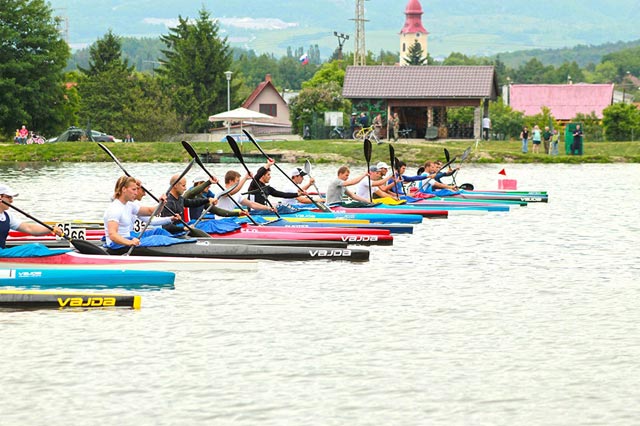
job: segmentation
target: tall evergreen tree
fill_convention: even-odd
[[[209,127],[208,116],[227,110],[227,81],[224,72],[230,70],[232,58],[226,37],[222,38],[219,34],[219,25],[211,17],[210,13],[204,8],[200,10],[198,19],[192,23],[190,19],[179,16],[178,26],[169,30],[169,34],[161,37],[167,48],[163,53],[167,59],[157,71],[164,79],[173,100],[174,107],[181,121],[183,130],[187,132],[203,132]]]
[[[408,56],[404,58],[405,62],[409,65],[424,65],[427,60],[424,56],[424,52],[420,43],[416,40],[409,48],[407,52]]]
[[[24,124],[30,129],[47,134],[51,134],[62,126],[64,102],[63,71],[70,54],[67,44],[61,39],[58,29],[58,20],[52,16],[52,11],[48,3],[43,0],[0,0],[0,134],[13,136],[14,130]]]

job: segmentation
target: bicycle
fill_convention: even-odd
[[[354,131],[353,136],[354,139],[362,140],[367,139],[377,141],[375,142],[379,144],[381,143],[379,139],[376,134],[375,129],[372,125],[368,127],[363,127],[359,129]]]
[[[332,139],[345,139],[346,137],[346,131],[343,127],[339,126],[335,126],[330,132],[329,134],[329,138]]]
[[[26,144],[43,144],[45,143],[45,139],[42,137],[33,132],[31,132],[29,138],[27,139]]]

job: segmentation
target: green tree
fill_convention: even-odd
[[[610,141],[620,141],[636,139],[640,133],[640,112],[635,105],[623,103],[617,103],[608,107],[603,110],[603,125],[606,139]]]
[[[510,106],[505,104],[501,98],[498,98],[497,101],[489,103],[489,115],[491,119],[492,132],[496,133],[501,138],[507,139],[511,138],[518,137],[524,123],[524,115],[522,112],[513,110]]]
[[[343,86],[345,74],[346,74],[344,61],[336,60],[324,63],[317,71],[312,78],[302,84],[303,88],[317,87],[330,82],[336,82],[341,87]]]
[[[169,34],[160,37],[168,49],[162,51],[167,60],[155,71],[161,75],[172,98],[174,107],[180,120],[182,129],[187,132],[203,132],[211,126],[208,120],[209,115],[227,110],[227,81],[224,72],[231,69],[232,55],[226,38],[219,35],[220,29],[217,21],[213,20],[209,12],[203,8],[195,21],[179,16],[177,27],[169,29]]]
[[[585,138],[591,141],[600,141],[604,140],[604,131],[601,120],[596,116],[595,112],[592,111],[590,114],[577,113],[576,116],[571,120],[574,122],[578,122],[582,123],[583,134]]]
[[[90,123],[91,127],[95,127],[112,134],[121,135],[130,124],[131,117],[125,112],[133,100],[132,93],[135,85],[131,78],[133,68],[128,65],[127,61],[122,59],[119,38],[110,31],[102,38],[98,39],[90,48],[89,68],[85,69],[81,68],[83,74],[79,80],[78,85],[81,101],[80,124]]]
[[[64,96],[63,71],[70,54],[68,46],[61,38],[57,28],[58,20],[52,17],[52,10],[48,3],[43,0],[0,0],[0,133],[12,137],[16,128],[24,124],[30,129],[46,134],[51,134],[63,125],[64,116],[63,107]]]
[[[340,85],[334,81],[330,81],[314,87],[309,87],[302,89],[299,95],[291,101],[289,108],[292,126],[297,134],[302,134],[303,126],[308,125],[315,127],[322,127],[323,113],[327,111],[342,111],[345,116],[349,116],[351,112],[351,102],[341,96],[342,89]]]
[[[424,51],[420,43],[416,40],[409,48],[407,52],[407,57],[403,60],[409,65],[423,65],[428,61],[424,56]]]

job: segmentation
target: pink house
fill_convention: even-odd
[[[274,118],[268,122],[274,124],[278,124],[286,126],[291,126],[291,122],[289,116],[289,107],[272,82],[270,74],[267,74],[264,81],[260,83],[248,98],[241,106],[245,108],[272,116]]]
[[[514,110],[520,111],[529,116],[539,114],[543,106],[548,107],[556,120],[567,122],[572,120],[578,112],[587,115],[593,112],[599,118],[603,118],[602,110],[613,103],[614,97],[614,84],[586,84],[580,83],[578,84],[513,84],[508,87],[508,95],[504,98]]]

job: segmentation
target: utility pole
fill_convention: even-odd
[[[65,42],[69,45],[69,18],[66,13],[67,7],[61,7],[54,10],[61,10],[63,14],[57,16],[58,22],[58,31],[62,36]]]
[[[365,22],[367,22],[364,16],[365,16],[364,0],[356,0],[355,18],[353,19],[356,25],[355,34],[354,65],[359,65],[363,66],[366,65],[366,57],[367,53],[365,43]]]
[[[334,31],[334,37],[335,35],[338,39],[338,60],[342,60],[343,58],[343,46],[345,41],[349,39],[349,35],[345,35],[345,34]]]

